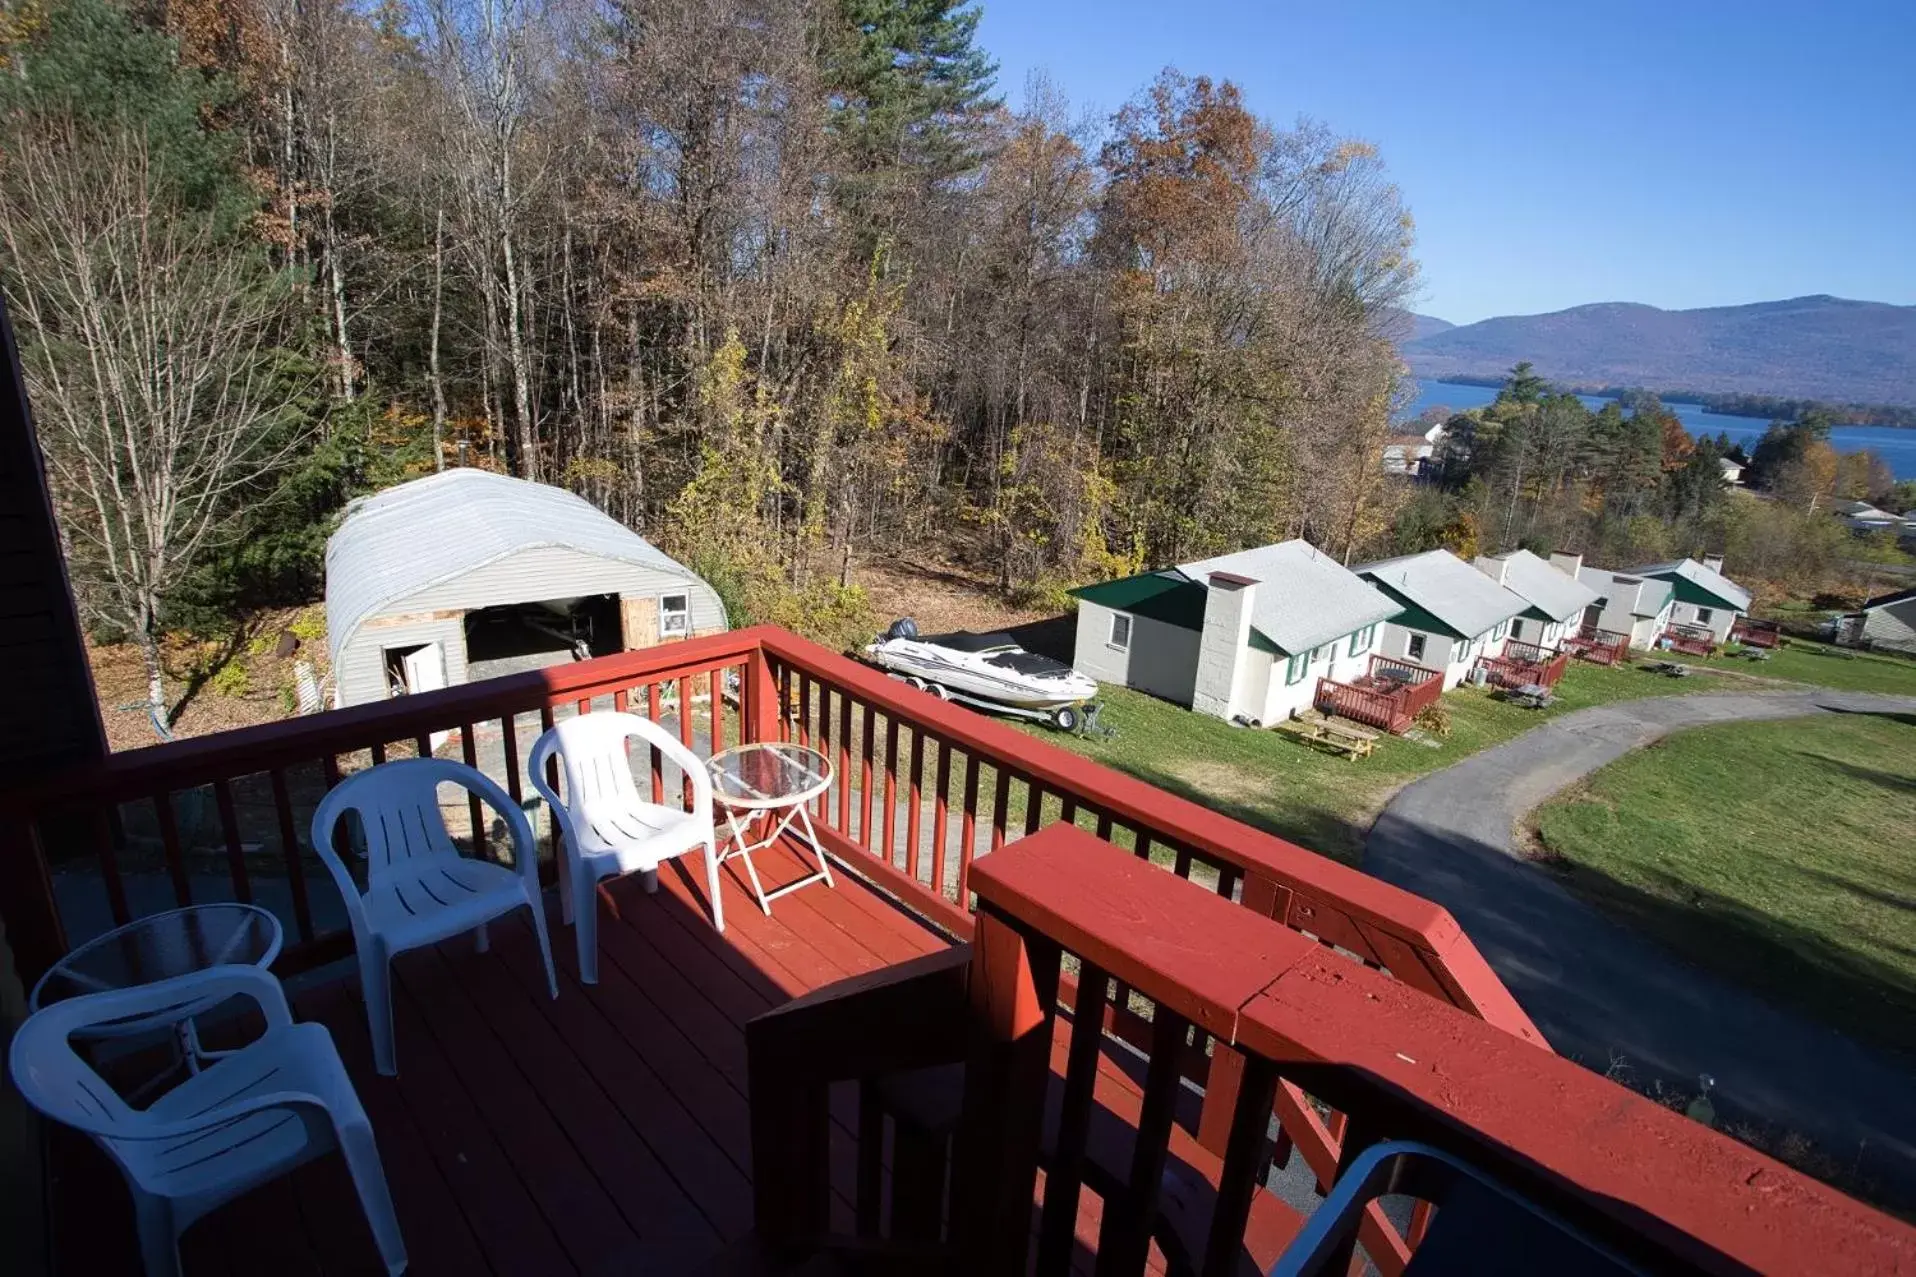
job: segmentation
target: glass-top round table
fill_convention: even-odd
[[[140,918],[100,936],[67,953],[42,976],[29,997],[31,1011],[77,997],[140,986],[221,965],[270,966],[282,948],[283,931],[278,919],[264,908],[236,902],[218,902],[189,906]],[[172,1026],[183,1065],[196,1073],[202,1062],[224,1053],[203,1049],[198,1040],[193,1018],[210,1010],[224,999],[214,998],[204,1004],[173,1009],[162,1017],[140,1016],[88,1028],[89,1038],[123,1037]]]
[[[819,881],[836,888],[808,810],[811,801],[828,790],[834,778],[831,762],[823,753],[788,741],[741,744],[713,755],[707,762],[715,803],[724,813],[730,836],[718,852],[718,860],[743,859],[752,890],[763,911],[770,916],[772,900]],[[813,856],[818,870],[766,892],[751,855],[770,846],[796,825]],[[723,909],[714,899],[715,924],[723,930]],[[763,822],[769,831],[754,838],[753,826]]]

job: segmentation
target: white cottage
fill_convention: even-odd
[[[1839,618],[1837,625],[1837,640],[1844,644],[1916,654],[1916,588],[1869,599],[1856,613]]]
[[[1510,635],[1510,624],[1529,610],[1529,602],[1444,549],[1359,566],[1355,571],[1399,604],[1400,612],[1384,628],[1383,654],[1442,672],[1444,689],[1456,688],[1479,657],[1501,655]]]
[[[1674,601],[1672,588],[1667,581],[1587,566],[1578,568],[1577,579],[1598,595],[1596,602],[1586,608],[1584,623],[1586,627],[1628,636],[1631,649],[1649,650],[1671,623]]]
[[[1217,717],[1275,723],[1312,704],[1319,677],[1345,681],[1364,673],[1379,641],[1380,625],[1399,610],[1398,605],[1333,559],[1301,540],[1292,540],[1074,590],[1079,601],[1074,665],[1097,680],[1136,688]]]
[[[478,677],[656,644],[727,628],[723,604],[707,582],[583,499],[557,488],[468,468],[458,468],[390,488],[354,502],[326,545],[326,608],[333,677],[340,706],[456,684]]]
[[[1667,582],[1671,586],[1673,601],[1669,625],[1709,631],[1715,643],[1727,642],[1736,619],[1748,613],[1752,595],[1722,573],[1722,556],[1706,556],[1701,562],[1690,558],[1632,569],[1630,575]]]
[[[1597,600],[1596,592],[1554,564],[1522,548],[1501,555],[1477,557],[1474,567],[1530,604],[1523,614],[1511,620],[1509,639],[1554,651],[1562,639],[1578,631],[1587,608]]]

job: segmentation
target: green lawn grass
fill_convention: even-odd
[[[1916,660],[1861,652],[1803,639],[1790,639],[1788,645],[1772,650],[1767,661],[1750,661],[1734,647],[1707,659],[1671,654],[1658,654],[1689,663],[1763,678],[1785,680],[1846,690],[1916,695]]]
[[[1861,714],[1701,728],[1677,734],[1596,773],[1578,790],[1538,810],[1538,834],[1576,891],[1681,955],[1856,1035],[1916,1053],[1916,714]]]
[[[1103,721],[1116,732],[1110,739],[1070,737],[1036,725],[1023,725],[1035,735],[1321,853],[1355,865],[1371,823],[1388,798],[1405,783],[1510,738],[1555,716],[1592,705],[1631,697],[1699,691],[1698,680],[1674,680],[1642,671],[1572,664],[1559,688],[1556,705],[1540,712],[1513,707],[1480,690],[1462,686],[1440,701],[1450,714],[1453,727],[1449,738],[1428,743],[1385,736],[1370,759],[1353,761],[1313,749],[1282,732],[1238,727],[1134,691],[1107,685]]]

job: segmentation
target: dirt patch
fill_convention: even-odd
[[[1258,802],[1268,796],[1271,783],[1269,777],[1242,768],[1220,763],[1198,762],[1182,762],[1166,767],[1169,774],[1198,792],[1226,801],[1246,804]]]
[[[1013,607],[987,581],[958,566],[940,562],[891,559],[868,562],[854,569],[854,581],[867,591],[882,626],[900,617],[911,617],[923,633],[935,633],[962,630],[980,631],[1010,629],[1048,618],[1049,612]]]
[[[278,636],[295,625],[312,634],[312,608],[263,611],[249,620],[241,632],[224,642],[197,642],[178,636],[169,639],[164,657],[168,701],[176,706],[186,697],[170,728],[176,738],[199,736],[293,717],[294,662],[306,658],[322,676],[328,667],[324,639],[307,639],[293,657],[277,655]],[[160,739],[147,713],[145,672],[137,649],[130,645],[90,645],[87,653],[110,750],[118,751],[156,744]]]

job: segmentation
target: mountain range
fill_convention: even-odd
[[[1400,350],[1415,375],[1430,379],[1499,377],[1518,361],[1529,360],[1540,375],[1564,385],[1761,395],[1852,403],[1916,405],[1916,308],[1819,295],[1747,305],[1680,310],[1620,302],[1585,305],[1547,314],[1498,317],[1459,327],[1429,316],[1411,315]]]

